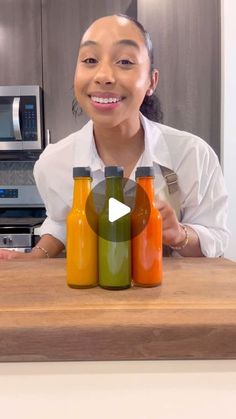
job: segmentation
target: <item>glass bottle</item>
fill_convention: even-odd
[[[99,285],[104,288],[109,289],[122,289],[129,288],[131,284],[131,252],[130,231],[131,227],[130,222],[130,214],[127,214],[113,221],[109,221],[109,217],[110,199],[112,198],[124,204],[123,187],[123,167],[109,166],[105,168],[106,187],[105,198],[105,204],[98,218],[98,225],[99,237],[98,241],[99,257]]]
[[[97,251],[97,239],[96,228],[94,231],[89,225],[86,214],[86,202],[91,190],[91,172],[89,167],[73,167],[73,173],[74,183],[73,204],[67,218],[67,284],[73,288],[85,288],[97,286],[98,280]]]
[[[145,287],[150,287],[160,285],[162,281],[162,219],[160,213],[155,204],[154,181],[154,172],[153,167],[137,167],[135,175],[136,181],[138,186],[136,190],[135,205],[131,215],[132,231],[132,277],[134,284]],[[136,231],[140,231],[140,225],[146,226],[141,229],[140,233],[136,235]],[[147,195],[150,206],[145,205]]]

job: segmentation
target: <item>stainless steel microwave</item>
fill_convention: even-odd
[[[0,86],[0,151],[36,151],[43,149],[43,135],[42,112],[42,94],[40,86]]]

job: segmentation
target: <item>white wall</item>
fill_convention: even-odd
[[[225,254],[226,257],[236,261],[236,0],[221,0],[222,17],[221,21],[222,27],[222,56],[221,60],[222,64],[222,125],[221,142],[222,154],[221,159],[223,167],[226,184],[229,195],[229,228],[232,235],[228,249]]]

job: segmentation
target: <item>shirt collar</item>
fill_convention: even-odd
[[[75,149],[74,160],[74,166],[87,166],[91,167],[92,171],[100,170],[104,170],[104,165],[101,159],[98,154],[95,143],[93,133],[93,122],[90,120],[87,124],[83,126],[83,128],[76,133]]]
[[[155,164],[167,167],[173,169],[169,150],[160,126],[159,124],[150,120],[140,113],[140,117],[142,125],[144,130],[145,150],[143,155],[142,164],[144,166],[151,166]]]
[[[140,118],[144,131],[144,136],[145,148],[143,154],[138,162],[138,165],[147,166],[152,166],[155,164],[164,166],[173,169],[169,150],[163,134],[160,125],[150,120],[140,113]],[[93,134],[93,122],[90,120],[81,130],[76,133],[75,149],[74,166],[90,166],[93,172],[98,171],[104,171],[104,165],[97,151]],[[134,170],[133,172],[131,178],[134,178]]]

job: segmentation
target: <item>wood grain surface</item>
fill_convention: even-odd
[[[142,288],[134,287],[128,290],[118,291],[109,291],[98,288],[80,290],[70,289],[66,284],[66,270],[65,259],[56,259],[25,262],[19,261],[0,261],[0,361],[116,360],[197,359],[236,359],[236,263],[224,259],[190,258],[165,258],[164,263],[164,275],[163,284],[156,288]]]

